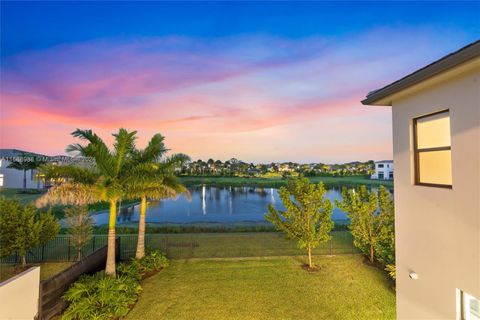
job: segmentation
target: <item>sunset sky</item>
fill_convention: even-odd
[[[363,107],[360,102],[368,91],[381,87],[463,46],[480,38],[479,2],[427,2],[383,3],[379,2],[233,3],[205,3],[49,2],[1,2],[1,73],[0,148],[15,148],[52,155],[63,154],[66,146],[74,141],[70,133],[77,128],[90,128],[110,141],[110,134],[122,127],[138,131],[138,145],[142,146],[157,131],[166,136],[167,146],[174,152],[188,153],[193,159],[227,159],[234,157],[250,162],[288,161],[329,163],[391,158],[391,116],[389,107]]]

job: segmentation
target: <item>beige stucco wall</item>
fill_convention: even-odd
[[[456,300],[456,289],[458,288],[480,299],[480,69],[476,68],[397,100],[392,102],[395,176],[394,182],[396,215],[397,293],[397,314],[399,319],[455,319],[457,315]],[[453,189],[446,189],[413,185],[412,118],[444,109],[450,109]],[[408,274],[413,271],[418,274],[419,280],[411,280]]]
[[[40,267],[33,267],[16,276],[1,283],[0,284],[0,319],[5,320],[13,319],[18,320],[34,319],[38,311],[39,288],[40,280]]]

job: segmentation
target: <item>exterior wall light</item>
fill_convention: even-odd
[[[418,278],[418,274],[417,274],[414,272],[410,272],[409,275],[410,278],[414,280],[417,280]]]

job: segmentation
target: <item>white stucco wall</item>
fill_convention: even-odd
[[[0,175],[3,175],[3,185],[0,185],[0,187],[9,188],[23,188],[23,170],[19,170],[8,168],[6,167],[11,163],[5,159],[0,159]],[[28,170],[26,173],[26,188],[31,189],[43,188],[43,183],[34,179],[37,173],[37,170]]]
[[[455,319],[457,315],[456,300],[456,288],[460,289],[480,299],[480,69],[477,68],[392,102],[393,119],[393,142],[395,170],[394,176],[396,224],[397,286],[397,314],[399,319]],[[453,189],[446,189],[414,185],[413,167],[412,118],[445,109],[450,109],[452,169]],[[420,276],[418,280],[409,279],[409,274],[412,270]]]
[[[0,283],[0,319],[5,320],[21,320],[34,319],[38,312],[39,291],[40,277],[40,267],[33,267],[14,277],[9,279],[4,282]]]

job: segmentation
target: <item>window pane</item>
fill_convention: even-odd
[[[463,293],[463,303],[464,305],[462,306],[463,310],[463,315],[465,320],[480,320],[480,301],[472,296],[466,293]]]
[[[417,120],[417,146],[419,149],[424,148],[429,148],[451,146],[450,137],[450,121],[449,114],[450,113],[446,112],[423,118]]]
[[[451,160],[451,150],[447,150],[443,151],[419,152],[419,183],[425,183],[452,185]]]

